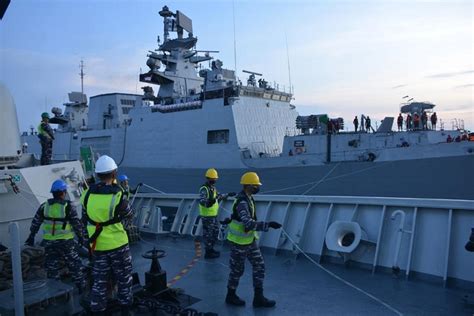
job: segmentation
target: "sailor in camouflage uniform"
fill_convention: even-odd
[[[80,292],[84,289],[85,283],[83,276],[83,269],[82,264],[75,247],[74,234],[71,227],[77,235],[79,243],[82,245],[83,241],[82,232],[82,225],[79,219],[75,208],[68,199],[66,201],[67,185],[63,180],[57,180],[52,183],[51,192],[54,197],[41,204],[34,217],[30,229],[30,234],[25,244],[33,247],[35,235],[43,224],[43,240],[42,244],[45,248],[46,259],[45,263],[48,277],[54,279],[60,280],[61,261],[65,261],[73,280]]]
[[[100,182],[91,186],[81,197],[83,208],[83,219],[87,228],[90,249],[92,253],[93,265],[92,276],[93,282],[91,294],[91,303],[90,307],[93,314],[98,315],[105,315],[107,307],[107,287],[111,274],[118,287],[117,299],[120,305],[122,315],[129,315],[129,309],[132,303],[133,296],[132,291],[132,262],[127,235],[121,221],[133,215],[120,186],[116,184],[117,166],[113,159],[104,155],[97,160],[95,170]]]
[[[237,196],[232,209],[232,214],[228,232],[227,239],[231,243],[230,264],[230,272],[228,282],[228,290],[226,298],[226,303],[233,305],[241,306],[245,305],[245,301],[241,300],[236,293],[240,277],[244,274],[245,259],[248,259],[252,266],[253,270],[253,278],[254,294],[253,307],[275,307],[276,301],[267,299],[263,294],[263,284],[265,273],[264,261],[256,240],[258,238],[257,231],[268,231],[269,228],[278,229],[283,225],[276,222],[258,222],[256,215],[256,208],[253,195],[258,193],[261,184],[258,175],[254,172],[247,172],[242,177],[240,182],[243,186],[243,190]]]
[[[129,179],[126,174],[122,174],[118,176],[118,178],[119,184],[122,189],[124,192],[125,196],[130,203],[133,194],[134,196],[138,191],[139,187],[143,185],[143,183],[139,183],[135,189],[130,188],[129,183]]]
[[[214,168],[210,168],[205,172],[206,181],[200,188],[200,194],[199,207],[203,230],[203,236],[205,248],[205,258],[210,259],[220,257],[220,252],[213,249],[218,237],[219,228],[217,218],[219,206],[219,201],[226,199],[228,197],[237,195],[233,192],[226,194],[222,194],[218,193],[215,184],[218,178],[218,173]]]
[[[38,138],[40,139],[41,149],[42,147],[41,153],[41,157],[40,161],[41,165],[48,165],[51,163],[52,151],[52,146],[54,138],[54,134],[52,129],[49,123],[49,113],[45,112],[41,114],[42,120],[37,129],[38,133]]]

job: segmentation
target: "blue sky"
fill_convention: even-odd
[[[436,111],[445,124],[445,128],[451,128],[453,118],[462,118],[467,129],[474,130],[474,60],[473,1],[233,1],[142,1],[83,0],[79,1],[59,0],[13,0],[0,25],[0,78],[11,90],[16,102],[21,130],[38,123],[40,113],[67,101],[67,92],[80,90],[79,63],[82,58],[86,65],[85,91],[89,97],[100,93],[119,92],[140,93],[142,84],[137,81],[140,69],[147,70],[145,53],[156,48],[156,35],[162,36],[162,20],[158,13],[165,3],[172,11],[181,10],[193,20],[194,33],[198,38],[198,49],[220,50],[215,56],[224,62],[224,67],[234,69],[232,7],[235,6],[237,53],[237,70],[247,69],[263,73],[266,80],[288,86],[288,70],[285,37],[288,41],[292,83],[295,94],[293,103],[301,114],[326,113],[334,117],[343,116],[350,127],[353,116],[365,113],[378,121],[387,115],[397,115],[403,95],[409,95],[419,101],[430,101],[437,104]]]

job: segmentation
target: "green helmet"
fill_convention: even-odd
[[[49,113],[45,112],[44,111],[41,115],[41,118],[48,118],[49,119],[50,118]]]

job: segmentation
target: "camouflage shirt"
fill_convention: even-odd
[[[252,216],[251,209],[249,203],[251,203],[255,206],[255,202],[252,196],[247,196],[245,192],[241,191],[236,198],[238,202],[234,209],[235,209],[233,216],[239,221],[243,223],[246,231],[252,231],[250,230],[261,231],[268,231],[269,228],[268,223],[259,221],[257,221],[256,216],[256,209],[254,216]]]

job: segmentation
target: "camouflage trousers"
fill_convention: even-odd
[[[85,286],[85,282],[82,263],[75,248],[76,242],[72,239],[67,240],[44,240],[42,244],[45,248],[45,264],[48,278],[60,280],[60,271],[63,266],[62,261],[66,264],[70,274],[72,275],[72,279],[78,288],[83,289]]]
[[[41,146],[41,156],[40,161],[41,165],[48,165],[51,163],[52,153],[52,141],[42,141],[40,142]]]
[[[114,250],[106,251],[95,251],[93,254],[93,262],[92,277],[93,283],[91,293],[91,311],[96,312],[106,310],[107,304],[107,289],[110,276],[116,281],[118,289],[117,298],[119,304],[124,306],[131,305],[133,300],[132,285],[132,260],[128,244],[123,247]]]
[[[205,248],[207,250],[212,250],[218,238],[219,228],[218,224],[217,217],[201,217],[203,230],[203,236]]]
[[[245,260],[248,259],[252,266],[253,272],[253,284],[254,288],[263,288],[263,283],[265,272],[264,260],[259,248],[256,243],[256,240],[252,244],[248,245],[240,245],[230,242],[231,246],[230,257],[230,272],[228,282],[228,288],[235,289],[238,287],[240,277],[243,275],[245,266]]]

